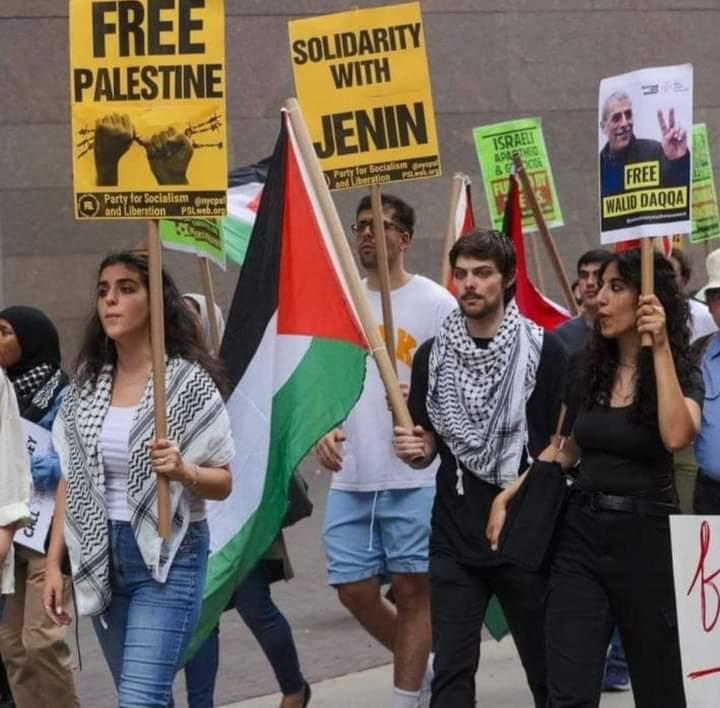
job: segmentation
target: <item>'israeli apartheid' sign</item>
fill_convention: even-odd
[[[720,516],[708,516],[677,515],[670,517],[672,548],[673,570],[682,666],[687,705],[693,708],[717,708],[720,691]]]
[[[707,129],[706,124],[697,124],[693,126],[692,205],[692,220],[693,226],[690,239],[693,244],[716,238],[720,236],[720,217],[717,200]]]
[[[224,216],[227,186],[224,30],[224,0],[173,0],[164,3],[157,0],[70,0],[69,20],[73,169],[76,217],[80,219],[105,218],[179,218]]]
[[[419,2],[345,12],[291,21],[289,27],[291,57],[297,93],[317,155],[331,189],[342,189],[400,180],[437,176],[441,173],[425,41]]]
[[[691,194],[692,152],[690,148],[693,111],[693,72],[691,64],[646,69],[605,79],[600,83],[598,115],[601,239],[603,245],[625,240],[691,232]]]
[[[515,152],[519,154],[529,177],[539,206],[548,227],[558,227],[564,224],[544,139],[540,118],[528,118],[477,127],[473,132],[478,158],[481,168],[493,229],[502,230],[508,187],[508,180],[512,167],[512,157]],[[530,207],[521,193],[522,224],[524,233],[538,230]]]

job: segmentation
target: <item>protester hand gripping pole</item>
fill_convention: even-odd
[[[302,155],[306,166],[322,212],[339,259],[342,271],[346,279],[352,300],[367,338],[381,378],[383,382],[396,424],[412,430],[413,423],[385,345],[378,332],[358,270],[347,242],[342,225],[321,169],[307,129],[299,103],[296,99],[292,98],[286,102],[286,108]]]

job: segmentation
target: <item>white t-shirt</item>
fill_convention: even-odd
[[[129,465],[129,436],[138,406],[128,407],[110,406],[103,422],[99,440],[103,463],[105,479],[105,500],[107,517],[112,520],[130,522],[130,514],[127,502],[128,469]],[[200,521],[206,518],[206,501],[194,494],[187,488],[183,493],[189,495],[190,503],[190,522]]]
[[[349,491],[374,491],[434,486],[437,461],[424,470],[415,470],[396,457],[392,444],[392,417],[387,405],[385,391],[374,360],[369,356],[363,393],[343,426],[347,438],[343,445],[343,469],[333,474],[332,485],[334,489]],[[455,298],[444,288],[424,276],[414,275],[408,283],[391,292],[398,378],[401,383],[409,385],[414,354],[421,344],[437,334],[444,319],[457,305]],[[380,292],[368,290],[365,285],[375,322],[382,323],[382,310]]]
[[[690,330],[690,339],[691,343],[702,336],[716,332],[718,328],[706,304],[690,297],[688,301],[690,312],[690,320],[689,324]]]

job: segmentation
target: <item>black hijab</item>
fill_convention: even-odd
[[[25,306],[13,306],[0,311],[0,319],[6,320],[13,328],[21,350],[21,358],[16,364],[7,369],[7,375],[14,386],[22,416],[35,422],[41,419],[52,405],[58,393],[67,384],[67,378],[60,368],[61,358],[58,332],[51,320],[37,308]]]

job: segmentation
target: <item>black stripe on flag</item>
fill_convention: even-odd
[[[288,137],[283,115],[280,133],[273,153],[244,263],[242,267],[229,312],[220,353],[220,357],[225,365],[229,381],[229,392],[233,391],[243,376],[258,349],[268,324],[278,307],[278,298],[285,187],[284,181]]]

